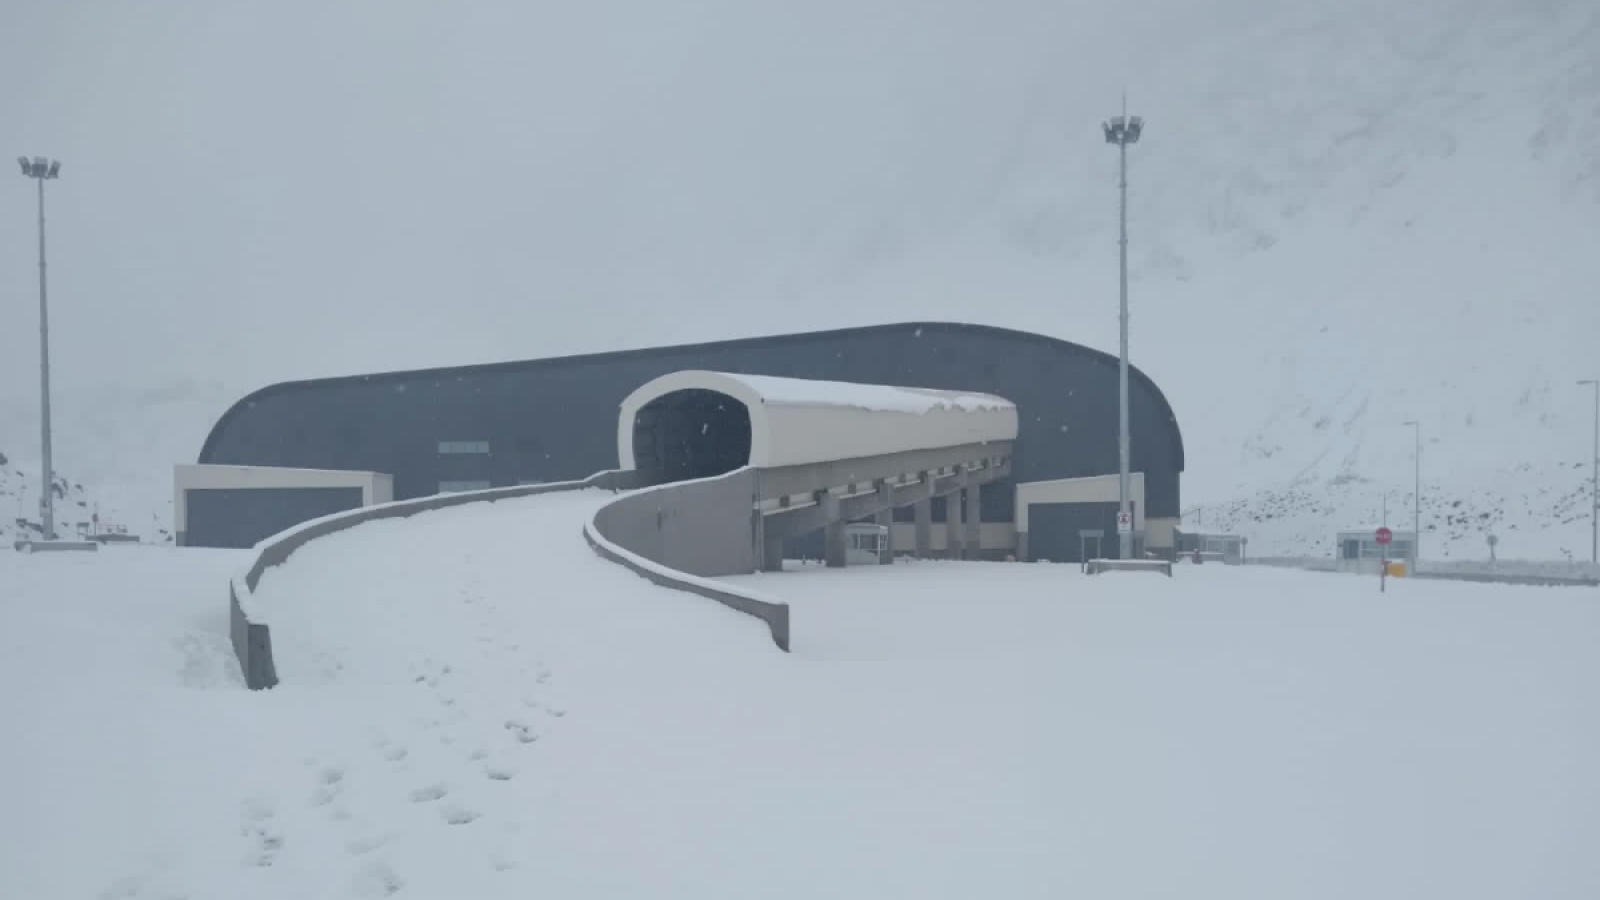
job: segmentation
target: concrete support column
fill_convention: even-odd
[[[932,508],[932,497],[925,497],[915,502],[914,509],[915,555],[917,559],[928,559],[931,555]]]
[[[927,496],[918,501],[914,509],[917,520],[915,527],[917,534],[917,559],[927,559],[933,555],[933,498]]]
[[[763,542],[763,571],[770,572],[781,572],[783,568],[784,557],[783,546],[783,541],[781,537],[767,536]]]
[[[845,524],[842,520],[830,521],[824,530],[825,536],[825,561],[828,568],[841,568],[847,565],[846,552],[847,548]]]
[[[981,519],[980,496],[981,485],[970,485],[963,490],[966,517],[965,524],[965,542],[966,558],[976,560],[981,558]]]
[[[888,481],[878,483],[879,498],[885,507],[875,515],[875,522],[886,529],[885,540],[887,544],[879,564],[890,565],[894,563],[893,523],[893,501],[894,487]]]
[[[823,492],[819,498],[819,504],[822,509],[826,524],[824,528],[824,556],[826,567],[841,568],[847,566],[846,549],[847,549],[845,523],[840,516],[839,500],[837,496],[828,492]]]
[[[964,531],[961,502],[962,492],[956,491],[946,495],[946,514],[945,521],[946,529],[947,559],[958,560],[964,558]]]
[[[947,559],[958,560],[965,558],[965,527],[963,522],[962,501],[963,489],[967,486],[968,474],[964,466],[956,466],[954,481],[957,489],[946,495],[946,521]]]

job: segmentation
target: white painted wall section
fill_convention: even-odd
[[[752,432],[750,466],[772,468],[1013,439],[1017,436],[1017,409],[1010,401],[990,394],[687,370],[661,376],[639,387],[621,403],[618,426],[618,456],[622,469],[636,469],[633,441],[635,420],[639,411],[653,401],[676,392],[696,389],[716,392],[737,400],[748,410]]]
[[[1119,501],[1119,475],[1110,475],[1021,483],[1016,486],[1016,507],[1015,528],[1017,532],[1029,532],[1028,512],[1030,503],[1114,503]],[[1134,527],[1136,531],[1145,531],[1145,481],[1143,472],[1132,472],[1130,476],[1130,498],[1134,505]]]

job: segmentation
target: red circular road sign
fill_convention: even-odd
[[[1391,530],[1386,527],[1380,527],[1376,532],[1376,540],[1379,545],[1387,545],[1391,543],[1393,535]]]

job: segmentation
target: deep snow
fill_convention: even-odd
[[[1492,897],[1591,898],[1600,888],[1599,728],[1588,711],[1600,700],[1596,592],[1394,581],[1382,596],[1371,579],[1287,571],[1180,566],[1177,576],[1083,576],[1069,566],[937,562],[735,578],[794,604],[794,654],[777,653],[760,624],[700,598],[656,588],[587,550],[577,528],[605,493],[525,498],[368,524],[307,546],[260,582],[284,684],[269,693],[245,693],[226,661],[225,581],[245,558],[230,552],[111,547],[96,556],[0,554],[3,719],[13,730],[0,762],[15,777],[0,836],[0,878],[17,897],[63,897],[868,897]]]

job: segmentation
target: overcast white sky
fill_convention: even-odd
[[[1121,5],[1089,16],[1058,0],[764,2],[757,0],[603,3],[493,2],[69,2],[14,0],[0,34],[0,151],[64,159],[63,179],[48,186],[56,353],[64,383],[125,375],[159,381],[171,374],[232,367],[247,381],[429,363],[464,362],[833,325],[804,310],[805,291],[826,291],[828,266],[843,265],[878,232],[958,220],[1010,173],[1023,127],[1050,128],[1044,147],[1078,143],[1106,164],[1096,122],[1114,108],[1123,64],[1110,36],[1179,1]],[[0,340],[8,381],[34,349],[33,187],[16,173],[0,182],[0,285],[8,326]],[[899,318],[903,303],[857,313],[855,321]]]

